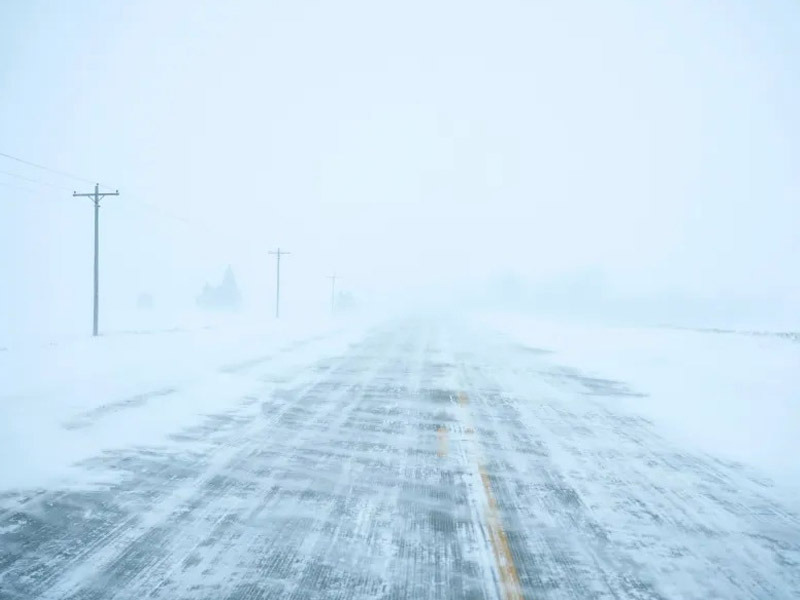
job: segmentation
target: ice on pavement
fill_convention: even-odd
[[[596,348],[586,346],[580,359],[562,350],[577,340],[549,337],[541,323],[495,316],[339,323],[321,328],[245,333],[241,330],[108,337],[90,350],[75,343],[5,352],[2,373],[14,395],[3,395],[4,429],[22,434],[3,437],[3,488],[0,499],[0,590],[8,598],[270,598],[463,598],[793,598],[800,592],[800,507],[754,462],[748,466],[679,438],[669,420],[636,402],[668,402],[674,388],[657,388],[658,379],[619,380],[619,371],[604,373],[594,354],[601,347],[610,366],[637,351],[642,364],[657,358],[642,356],[643,336],[658,336],[658,331],[636,331],[623,343],[618,330],[594,330]],[[706,386],[735,389],[743,380],[724,381],[725,370],[705,370]],[[696,332],[666,332],[675,339],[664,351],[695,345]],[[687,357],[663,354],[657,368],[673,369]],[[676,402],[672,409],[692,418],[693,402]],[[784,366],[787,356],[778,351],[762,365]],[[45,368],[59,375],[40,382],[30,376]],[[578,329],[563,335],[592,337]]]

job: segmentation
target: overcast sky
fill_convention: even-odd
[[[189,2],[87,0],[74,2],[11,0],[0,3],[0,151],[120,189],[121,196],[104,200],[102,212],[103,288],[109,303],[130,306],[141,291],[151,291],[159,302],[190,303],[204,281],[221,277],[225,265],[232,263],[250,304],[270,304],[275,269],[266,252],[279,246],[294,252],[285,262],[286,292],[297,307],[325,305],[328,273],[344,274],[343,285],[364,296],[513,276],[530,283],[587,278],[616,294],[659,297],[758,298],[768,309],[800,303],[800,235],[800,5],[795,0],[657,1],[483,1]],[[91,185],[0,158],[0,327],[83,318],[91,296],[91,202],[71,197],[71,190],[90,191]]]

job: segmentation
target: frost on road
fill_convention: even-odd
[[[207,416],[201,425],[175,432],[169,445],[107,450],[81,466],[88,473],[116,473],[108,485],[7,493],[0,504],[0,599],[95,599],[420,598],[796,598],[800,593],[800,518],[777,499],[769,483],[740,466],[686,450],[660,435],[651,423],[615,407],[615,399],[635,391],[561,367],[544,351],[515,345],[501,337],[422,323],[404,323],[373,331],[341,355],[329,357],[287,378],[276,379],[259,360],[246,366],[254,381],[253,390],[224,412]],[[141,403],[111,404],[109,410],[145,410]],[[87,432],[103,410],[80,417]],[[168,389],[164,402],[181,389]]]

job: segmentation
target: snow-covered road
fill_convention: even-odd
[[[97,599],[418,598],[800,598],[800,516],[780,501],[762,477],[740,466],[683,449],[662,436],[649,421],[615,408],[615,398],[635,392],[618,383],[590,377],[557,365],[546,351],[518,345],[499,335],[451,324],[409,321],[368,331],[364,338],[306,368],[278,375],[257,359],[228,367],[250,376],[253,388],[224,410],[172,435],[168,445],[124,448],[103,452],[81,466],[101,478],[113,471],[110,484],[5,494],[0,505],[0,599]],[[136,402],[109,404],[111,412],[148,410],[147,397]],[[89,429],[109,411],[81,414],[80,426]]]

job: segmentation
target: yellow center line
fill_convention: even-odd
[[[489,473],[477,457],[475,457],[486,499],[486,521],[491,545],[499,578],[501,593],[504,600],[523,600],[522,588],[513,558],[507,536],[503,526],[501,517],[496,499],[493,493]],[[459,404],[464,408],[468,403],[468,396],[461,391],[458,395]],[[464,431],[473,440],[474,428],[468,427]]]
[[[520,582],[506,533],[503,527],[496,500],[492,491],[489,475],[485,468],[481,465],[479,469],[482,483],[487,497],[487,523],[492,547],[500,579],[502,595],[505,600],[523,600],[523,596]]]

